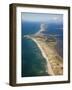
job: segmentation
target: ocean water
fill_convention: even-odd
[[[40,31],[40,24],[42,23],[36,22],[38,23],[34,22],[36,23],[32,22],[22,22],[22,41],[21,39],[22,50],[21,48],[22,52],[22,63],[21,67],[22,65],[22,69],[21,76],[24,77],[39,76],[44,76],[49,74],[46,72],[47,65],[46,61],[42,55],[40,50],[37,46],[35,42],[30,39],[24,38],[23,36],[26,35],[35,34],[39,29]],[[47,23],[49,24],[45,23],[47,24],[47,28],[45,32],[43,32],[44,34],[49,35],[56,35],[55,37],[57,41],[57,44],[56,49],[60,56],[63,57],[63,24],[61,23],[49,23],[51,24]]]
[[[46,61],[43,57],[40,50],[39,49],[35,43],[35,42],[30,39],[24,38],[22,40],[22,77],[26,77],[35,76],[39,76],[48,75],[48,73],[46,71],[47,65]]]

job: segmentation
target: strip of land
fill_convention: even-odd
[[[46,60],[47,64],[47,71],[49,75],[62,75],[63,73],[63,62],[62,57],[58,54],[54,48],[54,46],[56,43],[57,42],[49,38],[49,42],[48,39],[44,38],[46,37],[40,36],[26,36],[29,38],[33,40],[37,45],[41,51],[43,56]]]
[[[41,51],[42,55],[45,59],[47,63],[46,73],[47,71],[48,73],[49,74],[55,75],[54,74],[54,73],[51,66],[47,56],[46,55],[43,49],[40,45],[38,41],[34,38],[32,37],[31,39],[36,43],[38,47]]]

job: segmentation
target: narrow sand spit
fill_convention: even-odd
[[[54,75],[54,73],[51,66],[47,56],[46,55],[44,51],[36,39],[32,37],[28,37],[31,39],[36,43],[38,47],[41,51],[42,55],[45,59],[47,63],[47,70],[45,70],[49,73],[47,74]]]

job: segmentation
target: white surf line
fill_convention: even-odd
[[[40,50],[41,50],[42,56],[46,59],[47,65],[47,70],[48,74],[53,75],[55,75],[53,71],[50,63],[48,59],[48,58],[44,52],[44,51],[41,47],[37,40],[32,37],[28,36],[28,38],[32,39],[37,45]]]

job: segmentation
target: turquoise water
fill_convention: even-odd
[[[40,50],[37,46],[35,42],[30,39],[24,38],[22,38],[22,77],[26,77],[35,76],[41,76],[45,75],[43,76],[48,75],[46,71],[47,64],[46,61],[43,57]]]

